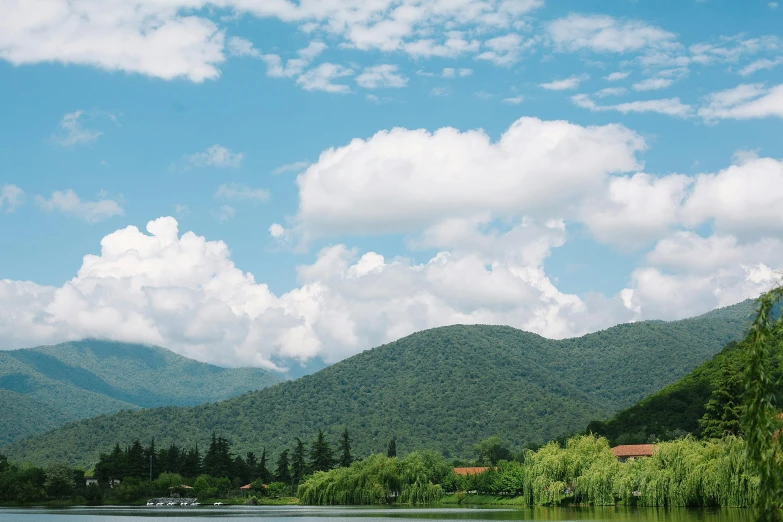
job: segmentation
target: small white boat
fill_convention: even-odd
[[[221,502],[215,502],[214,505],[217,506],[221,506],[224,504]]]

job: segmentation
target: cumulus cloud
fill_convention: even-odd
[[[610,173],[632,171],[640,166],[634,154],[646,147],[639,135],[620,125],[584,127],[561,121],[543,121],[533,118],[520,118],[495,143],[480,130],[461,132],[452,128],[442,128],[432,133],[422,130],[395,129],[378,133],[366,140],[356,139],[346,146],[324,151],[318,160],[297,178],[300,197],[296,226],[305,237],[349,233],[404,232],[432,225],[444,218],[473,216],[489,210],[496,216],[520,216],[527,213],[550,217],[586,194],[601,189]]]
[[[678,97],[662,99],[628,102],[612,105],[599,105],[586,94],[579,94],[571,97],[572,101],[576,106],[594,111],[616,111],[624,114],[633,113],[645,113],[649,112],[684,118],[691,116],[693,112],[692,107],[682,103]]]
[[[505,104],[506,103],[514,105],[518,105],[524,100],[524,96],[520,95],[517,95],[517,96],[505,98],[502,100]]]
[[[408,78],[399,73],[398,65],[384,64],[366,67],[355,79],[359,86],[367,89],[388,88],[401,88],[407,86]]]
[[[309,43],[307,47],[298,50],[296,54],[297,58],[290,58],[285,61],[277,54],[264,54],[258,56],[267,64],[267,75],[271,77],[280,78],[290,78],[299,76],[310,63],[328,47],[321,41],[314,41]]]
[[[747,65],[740,70],[739,74],[743,76],[747,76],[755,73],[761,70],[767,70],[772,69],[783,63],[783,57],[779,57],[775,59],[760,59],[753,62]]]
[[[0,211],[7,213],[11,213],[15,211],[17,207],[23,203],[24,199],[24,191],[16,185],[10,184],[4,184],[0,189]]]
[[[633,84],[632,86],[634,90],[639,91],[643,91],[658,90],[667,88],[671,86],[674,82],[674,80],[670,78],[665,78],[658,77],[654,78],[649,78]]]
[[[707,120],[732,119],[744,119],[763,118],[772,116],[783,117],[783,84],[768,88],[763,84],[742,84],[734,88],[711,94],[706,99],[706,103],[699,111],[699,115]]]
[[[99,222],[115,216],[123,215],[124,211],[120,204],[113,200],[104,198],[94,201],[82,201],[73,190],[69,189],[64,191],[54,191],[49,199],[39,195],[36,198],[36,202],[41,209],[50,212],[59,212],[73,216],[89,223]]]
[[[607,75],[604,79],[611,82],[622,80],[628,77],[630,74],[629,72],[617,71],[619,72],[614,72]]]
[[[518,61],[521,53],[525,49],[530,47],[535,43],[532,39],[524,43],[522,38],[518,34],[512,33],[501,36],[492,38],[484,42],[484,46],[487,50],[479,54],[475,59],[489,61],[500,66],[508,66]]]
[[[179,162],[172,165],[172,170],[178,170],[185,171],[197,168],[213,167],[218,168],[239,168],[244,158],[244,153],[236,153],[222,145],[216,144],[209,147],[204,151],[192,154],[185,155]]]

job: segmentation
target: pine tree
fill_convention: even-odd
[[[331,448],[330,448],[323,431],[319,429],[318,435],[312,444],[310,454],[310,468],[314,471],[327,471],[332,468],[334,461]]]
[[[292,457],[291,467],[293,483],[298,484],[307,471],[305,448],[304,444],[298,436],[296,439],[296,445]]]
[[[286,449],[282,451],[278,459],[277,464],[277,468],[275,474],[275,480],[287,484],[291,484],[291,474],[289,468],[289,450]]]
[[[340,447],[341,455],[339,463],[340,467],[349,467],[353,461],[353,458],[351,454],[351,440],[346,426],[343,433],[342,432]]]
[[[389,441],[387,453],[387,457],[392,458],[397,456],[396,441],[396,437],[394,437]]]
[[[151,441],[150,445],[145,451],[145,458],[147,462],[148,466],[148,474],[147,476],[149,480],[153,480],[158,476],[160,472],[158,468],[157,454],[155,448],[155,443],[154,438]]]
[[[253,452],[248,452],[245,459],[250,479],[250,483],[258,478],[258,464],[256,456]]]

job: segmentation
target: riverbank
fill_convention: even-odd
[[[248,504],[249,498],[236,497],[227,499],[215,498],[199,500],[200,505],[214,505],[217,501],[227,506],[242,506],[246,505],[269,506],[284,506],[299,505],[299,499],[295,497],[283,497],[274,499],[265,497],[257,498],[254,504]],[[0,501],[0,507],[5,508],[57,508],[80,507],[93,507],[85,499],[71,499],[23,502],[13,501]],[[129,507],[146,506],[147,500],[145,499],[138,500],[127,502],[104,501],[100,506],[109,507]]]

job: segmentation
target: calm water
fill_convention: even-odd
[[[339,520],[349,520],[353,522],[373,522],[415,520],[469,521],[520,520],[540,521],[621,522],[752,522],[751,510],[719,510],[591,508],[374,508],[334,507],[321,508],[294,506],[270,506],[248,507],[241,506],[181,508],[160,506],[156,508],[138,507],[108,507],[53,509],[36,508],[18,509],[0,508],[0,521],[42,522],[63,522],[85,520],[90,522],[123,521],[130,519],[163,521],[168,520],[182,522],[206,518],[227,519],[238,522],[262,519],[266,522],[335,522]]]

